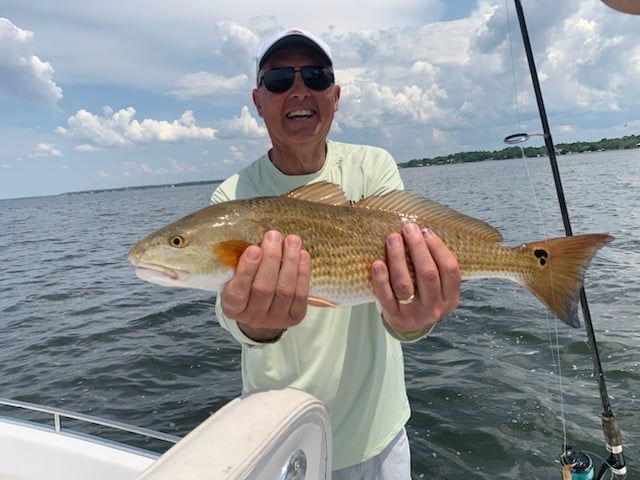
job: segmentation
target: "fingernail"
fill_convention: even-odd
[[[259,260],[261,252],[260,248],[250,247],[248,247],[245,254],[247,259],[253,262]]]
[[[384,273],[385,267],[385,265],[381,262],[374,262],[372,266],[373,269],[373,273],[377,275]]]
[[[417,225],[414,223],[407,223],[403,226],[403,230],[406,235],[412,235],[417,234],[419,230]]]
[[[402,244],[402,237],[398,234],[390,234],[387,238],[387,242],[389,246],[396,246]]]
[[[280,241],[281,237],[281,235],[278,231],[273,230],[269,231],[265,234],[265,239],[268,241],[272,242],[276,242]]]
[[[424,238],[426,238],[433,235],[433,231],[427,228],[423,228],[425,229],[422,229],[422,234]]]
[[[301,238],[295,235],[290,235],[286,237],[285,242],[287,247],[292,248],[299,248],[301,245]]]

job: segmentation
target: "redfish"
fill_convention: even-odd
[[[429,228],[441,238],[458,260],[463,280],[482,278],[504,278],[516,282],[529,290],[563,321],[572,326],[579,326],[577,303],[587,265],[598,250],[614,238],[606,234],[589,234],[535,241],[512,247],[503,245],[501,234],[489,224],[408,192],[400,191],[369,197],[351,205],[338,186],[323,181],[299,188],[281,196],[236,200],[205,207],[149,235],[130,249],[128,257],[140,278],[161,285],[219,291],[232,276],[242,253],[249,245],[258,245],[267,230],[278,230],[284,235],[295,234],[301,237],[303,246],[311,256],[310,305],[321,306],[353,305],[375,301],[371,279],[371,266],[375,259],[385,259],[385,239],[391,232],[400,232],[404,222],[415,222],[422,228]],[[407,256],[412,274],[413,267]]]

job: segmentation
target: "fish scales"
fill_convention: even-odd
[[[498,231],[488,224],[407,192],[396,192],[367,198],[353,205],[347,203],[339,186],[321,182],[297,189],[282,196],[230,201],[206,207],[157,231],[139,242],[128,253],[141,278],[159,284],[219,291],[231,277],[241,254],[250,245],[258,245],[267,230],[278,230],[284,235],[297,234],[311,257],[310,304],[322,306],[351,305],[375,301],[371,280],[371,265],[376,259],[386,259],[386,237],[393,232],[400,232],[404,223],[412,221],[435,232],[444,242],[459,262],[463,280],[494,277],[515,281],[531,291],[564,321],[573,326],[577,325],[577,299],[587,265],[598,249],[613,239],[607,234],[592,234],[532,242],[514,247],[503,245]],[[407,254],[411,274],[415,277],[413,265]]]
[[[371,265],[375,259],[385,259],[385,239],[388,234],[399,229],[402,224],[398,218],[383,212],[377,214],[372,211],[361,211],[349,206],[334,206],[282,197],[269,197],[266,202],[262,198],[255,202],[248,199],[246,217],[260,226],[257,235],[259,239],[269,230],[279,230],[283,235],[296,234],[302,238],[303,246],[310,254],[312,268],[311,291],[312,295],[330,299],[338,304],[356,304],[374,300],[371,284]]]
[[[269,197],[268,201],[246,201],[247,209],[246,218],[262,226],[255,237],[259,239],[269,230],[279,230],[283,235],[296,234],[302,238],[304,248],[310,253],[312,268],[311,290],[313,295],[331,299],[337,304],[355,304],[374,300],[371,284],[371,264],[377,259],[386,259],[385,239],[390,233],[399,232],[406,220],[391,213],[372,210],[363,210],[350,206],[334,206],[279,197]],[[530,262],[509,248],[429,223],[428,219],[413,216],[414,221],[423,228],[430,228],[445,242],[459,262],[463,279],[479,278],[486,275],[514,278],[525,272]],[[410,271],[415,280],[414,268],[407,254]]]

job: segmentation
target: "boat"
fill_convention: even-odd
[[[1,411],[10,409],[13,414],[0,416],[0,480],[77,480],[89,478],[93,480],[160,480],[179,479],[254,480],[266,478],[282,480],[328,480],[331,475],[331,428],[326,408],[318,399],[300,390],[287,388],[255,392],[235,398],[213,414],[183,438],[106,419],[26,402],[0,398]],[[123,442],[110,440],[101,435],[84,433],[80,429],[64,427],[72,419],[74,424],[104,427],[134,436],[166,442],[170,446],[163,454]],[[47,415],[48,423],[22,419],[25,412]]]

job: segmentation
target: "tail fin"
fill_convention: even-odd
[[[588,234],[569,237],[551,239],[543,241],[527,243],[523,247],[534,256],[537,266],[530,277],[523,280],[523,285],[530,290],[544,303],[567,324],[575,328],[580,326],[577,310],[577,306],[580,289],[583,283],[584,273],[591,259],[600,248],[613,240],[612,236],[605,234]]]

